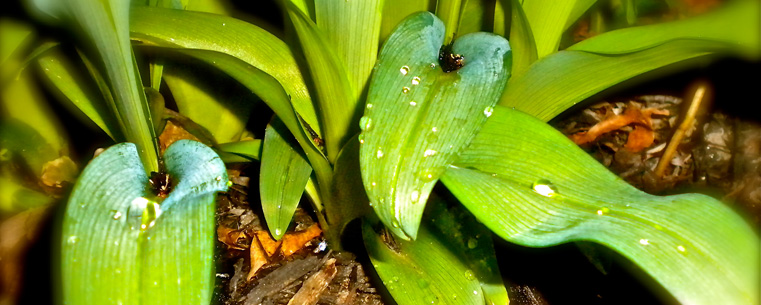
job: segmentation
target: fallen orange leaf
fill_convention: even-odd
[[[625,126],[632,124],[640,125],[649,130],[652,130],[652,126],[651,115],[668,115],[670,111],[651,108],[641,109],[633,104],[629,104],[629,105],[623,114],[611,116],[601,121],[596,124],[586,132],[581,132],[571,135],[570,138],[577,144],[585,144],[593,141],[603,134],[620,129]]]
[[[282,239],[281,252],[284,257],[288,257],[297,251],[303,248],[306,243],[315,238],[320,236],[322,232],[318,224],[315,223],[305,230],[284,235]]]
[[[651,146],[654,141],[654,133],[651,129],[638,125],[634,127],[634,130],[629,133],[625,148],[631,152],[637,153],[650,146]]]
[[[246,235],[241,230],[237,230],[223,226],[218,226],[217,231],[219,241],[225,244],[230,248],[241,250],[245,250],[245,248],[240,245],[239,241],[246,238]]]
[[[257,237],[252,240],[250,248],[250,264],[251,268],[247,276],[247,280],[251,280],[256,274],[262,266],[266,264],[268,260],[267,256],[262,247]]]
[[[268,232],[264,230],[260,230],[254,232],[260,243],[263,248],[267,254],[270,257],[276,252],[282,241],[277,241],[273,240]]]

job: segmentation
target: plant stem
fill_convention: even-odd
[[[463,4],[464,4],[462,0],[440,0],[437,4],[436,11],[436,15],[444,22],[445,26],[445,36],[444,40],[443,45],[448,45],[453,41],[455,33],[458,29],[461,9]]]
[[[695,117],[705,97],[707,89],[707,84],[703,82],[700,82],[695,90],[691,104],[683,120],[670,140],[664,153],[658,163],[654,172],[657,178],[661,178],[666,168],[672,159],[674,154],[685,134],[690,128],[695,120]]]

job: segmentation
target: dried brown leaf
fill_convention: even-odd
[[[285,258],[291,255],[301,249],[311,240],[320,236],[322,232],[318,224],[315,223],[305,230],[299,232],[287,233],[282,239],[281,252]]]

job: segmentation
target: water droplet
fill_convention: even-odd
[[[119,220],[121,218],[122,214],[120,211],[115,210],[111,210],[112,215],[112,219],[115,220]]]
[[[117,246],[121,243],[117,240],[116,241],[115,240],[113,244],[116,246]]]
[[[406,94],[407,93],[411,90],[410,89],[409,87],[403,87],[402,90],[402,92]]]
[[[222,23],[222,26],[226,26],[226,23]]]
[[[400,226],[400,223],[398,219],[393,219],[392,222],[392,227],[397,228],[401,227]]]
[[[477,247],[477,245],[478,241],[474,238],[469,238],[467,242],[467,246],[469,249],[473,249]]]
[[[361,134],[358,136],[359,142],[360,144],[364,144],[364,136],[365,135]]]
[[[432,126],[431,131],[435,133],[438,132],[438,128],[437,127],[433,127]]]
[[[394,282],[398,282],[399,281],[399,277],[395,276],[392,278],[393,283]]]
[[[468,270],[465,271],[465,275],[466,279],[470,280],[474,280],[475,278],[475,274],[474,276],[473,271],[468,269]]]
[[[222,179],[222,176],[219,176],[215,177],[215,180],[218,181],[222,181],[223,177]]]
[[[410,194],[410,199],[412,203],[416,203],[419,200],[420,194],[418,190],[413,190]]]
[[[70,245],[72,245],[76,244],[79,240],[79,238],[77,236],[73,235],[67,239],[67,243]]]
[[[86,203],[84,202],[80,202],[79,205],[80,208],[84,208],[86,205]]]
[[[416,76],[417,77],[413,77],[412,81],[411,79],[411,84],[414,85],[419,85],[419,84],[421,80],[420,78]]]
[[[432,69],[435,69],[436,68],[436,64],[434,63],[430,63],[429,67]]]
[[[430,182],[434,180],[434,178],[433,173],[429,172],[424,172],[421,178],[423,182]]]
[[[280,209],[282,208],[282,205],[278,205],[277,208]]]
[[[158,282],[156,281],[154,281],[153,284],[154,286],[158,286]]]
[[[113,271],[117,274],[121,274],[122,270],[121,272],[121,269],[117,268]]]
[[[543,179],[536,182],[532,185],[532,189],[537,193],[543,196],[548,197],[552,197],[556,195],[557,191],[556,187],[549,181]]]
[[[367,131],[371,129],[372,125],[372,120],[371,118],[366,116],[362,116],[360,119],[359,124],[360,122],[360,129],[363,131]]]
[[[424,157],[429,157],[434,155],[438,152],[435,150],[429,149],[425,151],[424,152]]]
[[[231,181],[227,181],[227,184],[226,182],[227,187],[229,187],[233,186],[233,182]]]
[[[367,110],[368,109],[369,109],[373,108],[373,104],[369,103],[366,105]]]
[[[376,182],[371,182],[371,186],[375,187],[376,186]]]
[[[154,201],[148,201],[146,204],[142,214],[141,226],[141,230],[147,230],[153,227],[156,221],[162,212],[160,207],[158,203]]]
[[[484,114],[487,118],[491,116],[494,110],[494,108],[490,106],[488,107],[486,107],[483,112]]]
[[[400,72],[401,74],[406,76],[408,74],[409,70],[410,70],[408,66],[405,65],[400,68]]]
[[[601,210],[597,210],[597,215],[602,216],[603,216],[603,211]]]
[[[379,159],[383,157],[384,155],[383,151],[380,149],[378,149],[376,153],[376,157]]]
[[[410,101],[409,104],[409,105],[414,107],[415,106],[418,104],[414,101]]]
[[[680,245],[678,246],[677,247],[677,251],[679,251],[679,252],[684,254],[685,252],[686,254],[686,248],[684,246]]]
[[[374,206],[374,203],[373,202],[369,202],[369,206],[372,207]]]
[[[478,295],[478,291],[476,290],[474,290],[473,293],[474,295]]]
[[[650,244],[648,239],[640,239],[639,242],[641,245],[646,246]]]
[[[282,233],[281,229],[277,228],[275,230],[275,235],[280,236]]]

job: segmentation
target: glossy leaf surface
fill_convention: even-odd
[[[662,197],[646,194],[625,183],[553,128],[520,111],[499,107],[455,165],[441,179],[457,198],[484,224],[496,234],[511,242],[532,247],[543,247],[580,240],[596,242],[611,248],[634,262],[682,302],[686,304],[752,304],[759,301],[759,239],[744,220],[717,200],[701,194],[686,194]]]
[[[436,199],[431,202],[425,218],[420,227],[417,241],[405,241],[396,239],[378,222],[374,227],[369,220],[363,221],[363,236],[372,264],[396,302],[401,305],[414,304],[508,304],[507,294],[498,270],[490,232],[459,206],[449,207],[440,199]]]
[[[542,0],[536,0],[532,1],[524,1],[522,7],[534,37],[537,51],[538,59],[557,51],[562,34],[570,23],[581,15],[587,8],[593,4],[597,0],[572,0],[564,1]]]
[[[291,146],[291,136],[281,121],[276,116],[266,128],[263,144],[260,172],[259,187],[262,208],[271,235],[278,241],[286,232],[303,193],[312,171],[311,167],[300,151]]]
[[[443,23],[431,14],[426,12],[412,15],[400,25],[384,45],[371,84],[364,116],[360,119],[361,136],[360,163],[364,185],[371,203],[379,217],[397,236],[414,239],[430,190],[446,167],[455,160],[459,151],[468,144],[489,115],[508,77],[511,61],[510,47],[506,40],[493,34],[475,33],[463,36],[454,42],[453,52],[464,56],[464,65],[461,69],[447,73],[441,69],[438,58],[444,37]]]
[[[63,221],[61,264],[64,302],[70,304],[205,304],[210,301],[214,283],[213,274],[215,192],[227,190],[227,176],[225,166],[211,149],[198,142],[181,140],[169,147],[164,155],[166,169],[172,179],[173,191],[161,203],[153,194],[134,145],[130,143],[117,144],[97,156],[85,169],[76,184],[69,199]]]

